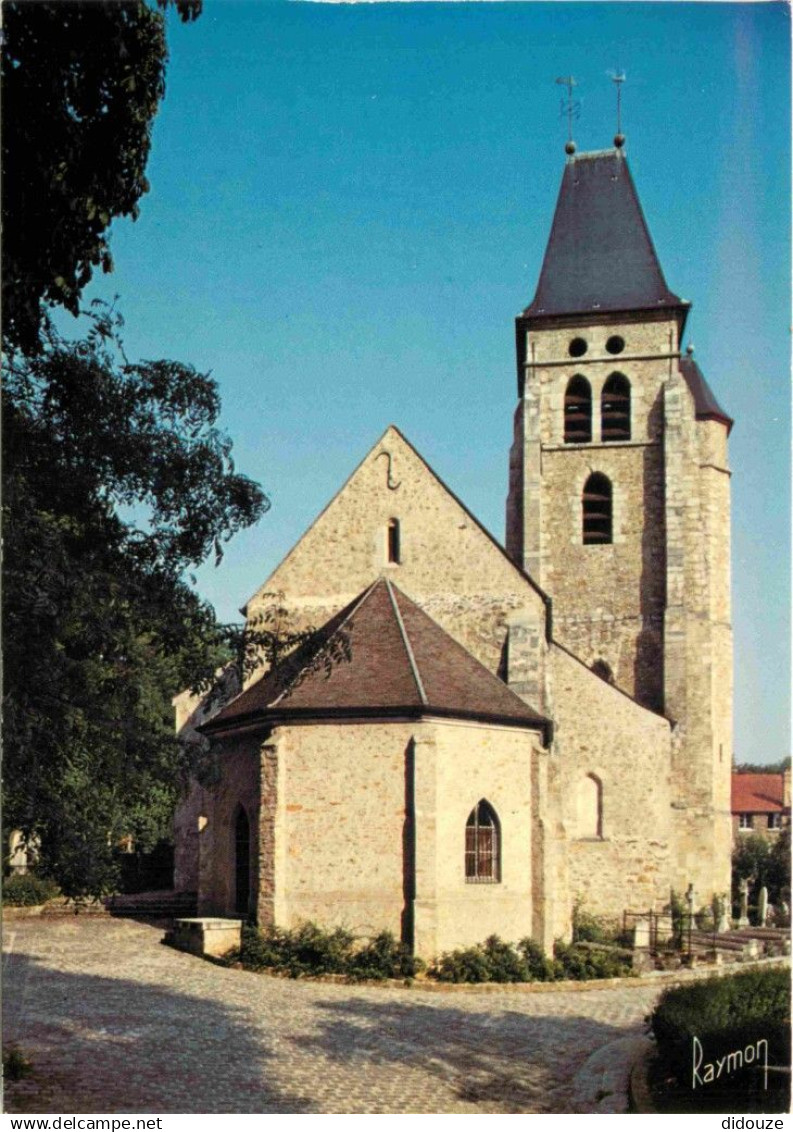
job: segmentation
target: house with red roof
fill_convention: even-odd
[[[780,773],[754,773],[732,772],[732,798],[733,830],[736,837],[753,833],[774,841],[781,830],[790,826],[791,814],[791,771],[789,767]]]
[[[579,154],[569,142],[556,210],[534,300],[516,319],[517,399],[512,425],[504,543],[489,533],[397,427],[390,425],[243,610],[250,627],[280,625],[303,642],[269,669],[267,663],[219,711],[184,695],[176,703],[180,733],[212,749],[215,774],[195,781],[176,815],[176,887],[197,894],[200,914],[242,916],[287,928],[308,919],[368,936],[387,928],[424,958],[495,935],[515,941],[528,935],[550,950],[556,937],[569,937],[574,905],[614,919],[627,910],[662,909],[691,884],[702,904],[729,890],[731,840],[732,665],[728,435],[732,425],[683,342],[689,303],[667,287],[618,135],[613,149]]]

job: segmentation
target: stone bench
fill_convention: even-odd
[[[241,945],[241,931],[244,920],[214,917],[193,917],[174,920],[173,929],[165,936],[166,942],[178,949],[200,956],[219,957]]]

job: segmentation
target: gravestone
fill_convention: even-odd
[[[758,902],[758,918],[759,926],[765,926],[768,914],[768,890],[764,885],[760,891]]]
[[[747,879],[742,879],[739,884],[740,910],[739,909],[738,928],[749,927],[748,909],[749,883]]]

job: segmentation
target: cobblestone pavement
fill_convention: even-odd
[[[122,920],[76,917],[65,919],[7,921],[4,927],[4,1042],[15,1042],[33,1061],[34,1075],[6,1086],[5,1107],[10,1112],[118,1113],[153,1112],[330,1113],[625,1112],[627,1068],[642,1039],[643,1021],[660,988],[634,985],[541,993],[439,993],[410,988],[359,986],[284,980],[221,967],[160,945],[163,929]]]

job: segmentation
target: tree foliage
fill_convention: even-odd
[[[761,887],[767,887],[770,903],[776,903],[783,899],[789,902],[791,881],[790,842],[790,828],[781,831],[772,843],[758,834],[741,835],[737,840],[732,857],[732,877],[733,897],[737,895],[741,880],[750,881],[750,902],[756,903]]]
[[[734,773],[780,774],[791,766],[791,757],[787,756],[774,764],[766,764],[744,763],[736,764],[734,768]]]
[[[257,486],[234,470],[229,439],[216,427],[220,405],[215,381],[186,365],[169,361],[128,362],[119,341],[119,318],[99,307],[86,340],[70,344],[48,330],[37,355],[10,357],[3,392],[5,444],[3,507],[5,544],[4,627],[5,643],[5,824],[41,839],[41,860],[69,896],[102,891],[113,884],[112,847],[130,833],[141,847],[151,846],[166,829],[189,757],[173,735],[172,695],[185,687],[206,686],[229,655],[230,637],[216,624],[214,614],[184,580],[185,572],[211,554],[220,559],[225,541],[264,512],[268,502]]]
[[[145,175],[154,118],[165,89],[166,44],[164,11],[172,0],[158,0],[155,6],[139,0],[108,3],[31,0],[8,0],[3,6],[2,82],[3,96],[2,166],[3,276],[3,340],[8,345],[30,352],[38,348],[47,304],[58,304],[77,315],[81,293],[96,267],[108,272],[112,267],[107,230],[114,216],[138,216],[138,202],[149,187]],[[177,0],[175,6],[183,21],[197,18],[202,0]]]

